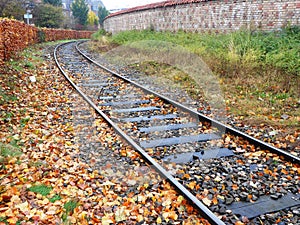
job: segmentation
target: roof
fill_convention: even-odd
[[[119,15],[133,12],[146,10],[151,9],[167,7],[177,5],[187,4],[194,3],[204,2],[213,1],[211,0],[168,0],[166,1],[154,3],[149,4],[135,7],[119,11],[111,14],[106,17],[107,18],[113,17]]]

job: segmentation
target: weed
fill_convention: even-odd
[[[51,193],[52,188],[51,186],[47,186],[43,184],[39,185],[36,185],[32,186],[27,190],[31,191],[35,193],[41,194],[42,196],[46,196]]]
[[[57,194],[55,195],[51,198],[48,200],[53,203],[58,200],[61,200],[61,196]]]
[[[11,60],[10,59],[10,64],[11,68],[19,72],[23,71],[23,69],[19,61]]]
[[[73,213],[74,209],[78,206],[78,202],[73,200],[71,200],[67,202],[64,205],[65,212],[62,216],[63,221],[66,221],[67,218],[70,213]]]
[[[0,217],[0,222],[8,225],[9,224],[6,217]]]
[[[97,32],[93,33],[91,38],[93,39],[91,40],[100,40],[103,36],[107,35],[106,31],[103,29],[98,30]]]
[[[17,147],[16,147],[12,145],[8,145],[6,144],[0,143],[0,157],[17,157],[23,154],[22,153]]]
[[[16,101],[17,99],[17,97],[12,95],[8,95],[4,92],[2,88],[0,86],[0,104],[1,104],[12,101]]]
[[[20,125],[22,128],[26,126],[26,125],[30,119],[30,117],[25,117],[27,118],[22,118],[20,121]]]
[[[289,94],[287,93],[280,93],[275,95],[275,99],[282,100],[289,98]]]
[[[21,148],[20,147],[20,141],[18,136],[13,136],[9,137],[10,139],[10,143],[9,144],[17,149]]]
[[[265,66],[265,67],[269,65],[292,74],[300,74],[299,53],[299,41],[300,33],[299,28],[288,28],[276,33],[276,32],[265,33],[261,32],[239,31],[229,34],[201,34],[181,32],[174,33],[170,32],[155,32],[150,30],[138,31],[127,31],[118,33],[110,38],[111,42],[119,45],[123,45],[144,40],[151,40],[164,41],[183,46],[192,52],[201,55],[208,64],[211,60],[212,62],[211,66],[216,67],[218,73],[222,71],[232,75],[233,69],[244,69],[245,66],[253,68]]]
[[[6,121],[10,121],[14,115],[12,112],[3,112],[4,116],[3,114],[2,120]]]
[[[297,117],[300,115],[296,108],[291,106],[296,105],[299,98],[300,69],[299,54],[300,27],[288,27],[280,31],[270,32],[256,32],[245,30],[238,31],[230,34],[205,34],[189,33],[181,31],[177,32],[155,32],[152,30],[136,31],[129,31],[121,32],[113,36],[106,37],[105,41],[112,46],[119,45],[125,45],[136,48],[145,47],[150,52],[164,47],[159,43],[166,42],[176,45],[182,46],[187,50],[200,56],[215,74],[219,77],[222,90],[225,98],[231,112],[250,118],[256,117],[250,122],[256,124],[263,120],[267,120],[271,124],[280,120],[281,115],[288,112],[295,116],[283,122],[288,126],[297,124]],[[163,64],[158,64],[155,62],[140,62],[133,66],[147,75],[160,76],[168,79],[175,83],[174,88],[177,88],[176,84],[185,86],[187,91],[194,96],[199,95],[197,87],[193,83],[185,74]],[[145,44],[147,40],[151,40],[150,45]],[[102,48],[110,51],[111,47]],[[143,41],[143,45],[138,44]]]
[[[67,202],[64,204],[64,209],[65,209],[67,213],[73,212],[76,207],[77,207],[78,203],[77,201],[71,200]]]
[[[0,171],[6,169],[6,166],[5,166],[9,159],[9,158],[14,157],[18,157],[22,155],[22,152],[16,147],[11,145],[5,144],[4,144],[0,142]],[[19,160],[17,160],[17,163],[19,163]]]
[[[34,69],[35,67],[33,63],[29,61],[27,61],[24,66],[31,69]]]

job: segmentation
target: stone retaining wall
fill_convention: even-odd
[[[203,0],[181,0],[177,1],[169,1],[151,4],[122,11],[112,14],[105,19],[104,26],[105,30],[114,34],[121,31],[137,29],[138,30],[147,29],[151,28],[157,31],[175,31],[182,30],[194,32],[228,32],[244,28],[248,28],[266,30],[274,30],[279,29],[287,25],[300,25],[300,0],[220,0],[211,1]]]

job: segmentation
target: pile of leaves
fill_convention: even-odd
[[[0,60],[7,60],[17,51],[23,50],[30,45],[38,42],[51,41],[70,39],[78,39],[89,38],[93,32],[89,31],[77,31],[73,30],[53,29],[45,28],[39,29],[33,26],[28,25],[22,22],[16,20],[4,18],[0,18]]]
[[[10,58],[11,54],[16,51],[24,49],[27,46],[33,43],[37,42],[37,35],[38,29],[35,27],[26,25],[26,24],[16,20],[7,19],[5,18],[1,18],[0,21],[0,60],[2,59],[6,59]]]
[[[54,41],[58,40],[75,39],[84,39],[89,38],[92,34],[94,32],[90,31],[83,31],[71,30],[55,29],[43,28],[40,30],[44,33],[45,39],[44,41]]]
[[[74,99],[69,98],[73,93],[71,88],[50,60],[42,62],[37,53],[20,56],[20,61],[12,61],[1,66],[0,77],[0,107],[1,111],[0,134],[0,224],[121,224],[153,223],[158,224],[208,224],[201,217],[197,211],[164,180],[159,179],[159,175],[153,175],[154,184],[149,182],[140,182],[128,171],[127,178],[123,179],[111,170],[111,165],[105,165],[99,170],[91,168],[92,163],[88,164],[79,158],[80,148],[75,136],[75,127],[73,123],[72,104]],[[104,142],[103,146],[111,146],[113,130],[100,120],[97,124],[97,130],[104,130],[100,140]],[[113,152],[123,157],[129,157],[129,160],[141,160],[129,147]],[[118,137],[114,137],[115,142],[119,143]],[[20,63],[30,61],[24,64]]]

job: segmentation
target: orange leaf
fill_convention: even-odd
[[[212,201],[213,204],[216,205],[218,204],[218,200],[215,196]]]
[[[233,190],[238,190],[238,185],[237,184],[233,184],[232,187]]]
[[[190,178],[190,175],[188,174],[184,174],[183,178],[188,179]]]
[[[193,190],[195,188],[196,184],[196,182],[194,180],[192,183],[191,181],[188,185],[189,188]]]
[[[234,224],[237,225],[243,225],[245,224],[240,221],[238,221]]]

